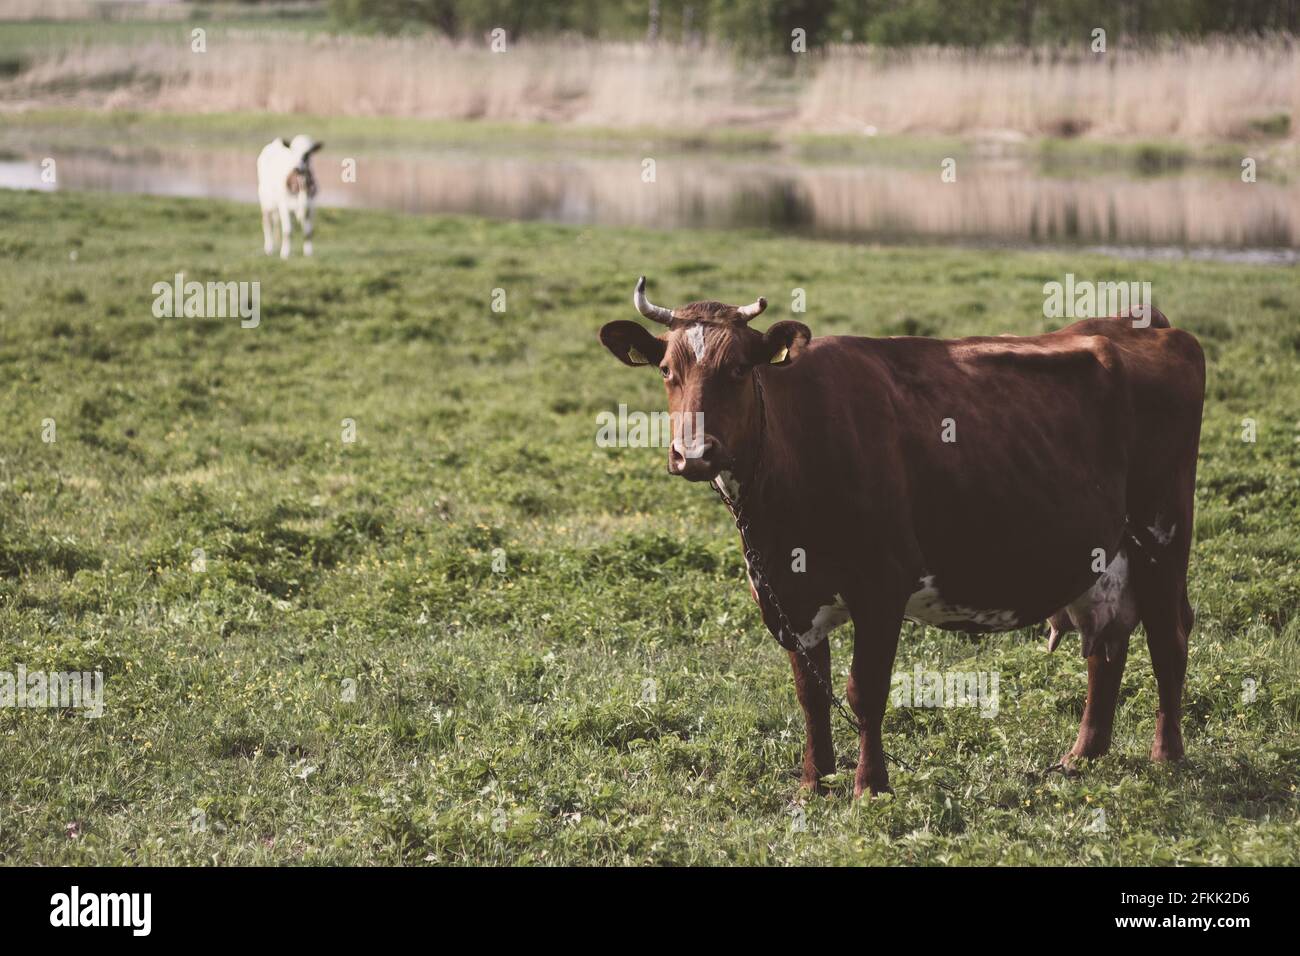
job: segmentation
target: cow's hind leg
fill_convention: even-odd
[[[1192,621],[1192,609],[1183,594],[1179,597],[1155,601],[1143,611],[1143,621],[1158,687],[1159,707],[1157,714],[1155,734],[1150,756],[1155,761],[1179,760],[1185,755],[1181,729],[1181,701],[1187,665],[1189,633]]]
[[[1138,606],[1131,566],[1126,552],[1121,549],[1092,588],[1067,608],[1068,615],[1080,633],[1083,653],[1088,663],[1088,684],[1087,697],[1076,741],[1059,763],[1066,768],[1072,767],[1078,759],[1097,757],[1108,752],[1112,739],[1114,718],[1119,698],[1131,633],[1138,621]]]
[[[1107,657],[1104,650],[1099,650],[1088,657],[1088,690],[1083,714],[1075,743],[1060,762],[1063,767],[1071,768],[1078,759],[1097,757],[1108,752],[1112,739],[1114,719],[1128,653],[1130,631],[1124,631],[1120,639],[1111,644],[1111,656]]]
[[[303,230],[303,255],[308,257],[313,255],[313,243],[312,239],[314,230],[313,225],[313,215],[310,209],[301,209],[299,214],[301,223]]]
[[[1139,565],[1137,579],[1139,605],[1157,684],[1159,703],[1151,759],[1158,761],[1179,760],[1185,755],[1181,730],[1181,702],[1187,666],[1189,636],[1193,621],[1193,612],[1186,593],[1186,569],[1190,542],[1176,537],[1183,529],[1176,526],[1167,539],[1151,542],[1152,559]],[[1190,528],[1190,512],[1181,516],[1185,527]]]
[[[803,787],[819,792],[824,790],[819,779],[835,772],[835,756],[830,721],[830,697],[816,676],[810,672],[809,665],[802,655],[792,651],[790,655],[797,695],[805,718],[806,739],[801,778]],[[831,675],[830,639],[825,638],[806,652],[817,670],[829,682]]]

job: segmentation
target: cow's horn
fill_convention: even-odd
[[[762,313],[767,308],[767,301],[765,297],[759,297],[755,302],[750,305],[738,307],[737,312],[747,320],[753,319]]]
[[[650,303],[645,294],[646,277],[641,276],[635,288],[633,300],[638,311],[646,318],[667,325],[673,317],[672,311]]]

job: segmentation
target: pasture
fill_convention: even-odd
[[[652,232],[320,209],[315,260],[264,258],[255,208],[217,201],[0,192],[0,360],[5,442],[0,452],[0,670],[103,670],[105,715],[0,708],[0,862],[12,864],[797,864],[1300,864],[1300,318],[1295,270],[1195,262],[1126,262],[1083,255],[816,243],[756,233]],[[638,273],[665,306],[700,298],[773,302],[757,326],[789,317],[792,288],[805,288],[813,334],[985,334],[1044,330],[1042,285],[1070,273],[1089,278],[1143,277],[1172,323],[1197,333],[1210,361],[1190,590],[1197,611],[1184,702],[1188,760],[1174,767],[1148,763],[1157,695],[1141,630],[1134,635],[1112,751],[1075,778],[1043,774],[1074,740],[1087,684],[1076,634],[1049,656],[1043,628],[978,638],[906,624],[895,670],[982,670],[1001,674],[1001,710],[890,708],[885,746],[913,769],[890,767],[896,796],[851,801],[856,739],[835,726],[840,768],[824,798],[797,789],[803,730],[787,660],[758,622],[731,522],[709,490],[667,477],[664,449],[596,447],[598,412],[665,407],[658,376],[621,367],[595,340],[603,321],[634,317],[629,296]],[[153,283],[185,278],[261,282],[261,321],[153,317]],[[834,634],[836,685],[842,689],[851,628]],[[1242,441],[1243,418],[1256,422],[1256,441]]]

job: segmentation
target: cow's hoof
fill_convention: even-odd
[[[861,788],[855,787],[854,798],[859,799],[865,796],[873,798],[887,794],[895,794],[893,789],[888,783],[878,787],[874,786],[869,786]]]
[[[805,765],[801,771],[801,789],[807,792],[821,795],[825,795],[831,791],[827,779],[833,777],[836,772],[834,768],[822,771],[811,765]]]
[[[1183,744],[1179,741],[1166,744],[1157,740],[1152,746],[1150,757],[1153,762],[1175,762],[1184,759],[1185,755]]]
[[[303,246],[303,254],[305,257],[309,257],[313,255],[313,249],[311,241],[306,241]]]
[[[1079,775],[1083,768],[1083,761],[1100,758],[1109,752],[1110,744],[1109,740],[1102,742],[1095,738],[1081,747],[1078,743],[1055,764],[1047,772],[1061,772],[1071,777]]]
[[[804,776],[801,780],[800,787],[802,791],[812,794],[825,796],[829,791],[829,788],[818,778],[810,779]]]
[[[264,249],[264,253],[269,256],[274,255],[274,248],[270,246],[266,246]]]
[[[893,789],[889,784],[887,775],[873,779],[855,779],[854,794],[855,800],[866,795],[874,797],[884,794],[893,794]]]
[[[290,258],[290,250],[287,248],[283,248],[280,253],[280,257],[286,260]]]

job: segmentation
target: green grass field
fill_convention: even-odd
[[[0,862],[53,864],[458,863],[1300,864],[1300,440],[1300,288],[1294,270],[1191,263],[1126,263],[1086,256],[821,244],[753,234],[655,233],[323,210],[314,260],[264,258],[256,209],[220,202],[0,192],[0,387],[6,441],[0,451],[0,670],[103,670],[105,716],[0,707]],[[969,709],[890,709],[886,746],[918,771],[891,769],[896,796],[851,801],[855,739],[836,726],[841,769],[824,799],[798,791],[802,727],[786,659],[758,623],[731,523],[709,491],[666,476],[663,449],[600,449],[593,442],[600,410],[664,407],[658,376],[625,369],[599,347],[594,333],[609,318],[632,318],[631,285],[646,272],[656,301],[772,299],[766,320],[787,317],[792,287],[806,288],[813,333],[958,335],[1042,330],[1042,285],[1070,271],[1082,278],[1146,278],[1172,322],[1199,334],[1210,362],[1191,588],[1198,613],[1185,696],[1188,761],[1176,767],[1147,762],[1157,700],[1144,640],[1135,634],[1111,753],[1072,779],[1042,773],[1072,742],[1086,693],[1077,635],[1049,656],[1041,630],[978,639],[907,625],[896,668],[994,670],[1002,676],[1001,712],[990,720]],[[154,319],[152,285],[179,272],[198,281],[261,281],[261,326],[242,330],[237,319]],[[847,626],[833,638],[841,687],[852,631]],[[1257,421],[1258,441],[1241,441],[1244,417]],[[343,419],[355,420],[356,443],[342,441]],[[506,312],[492,311],[493,289],[505,290]]]

